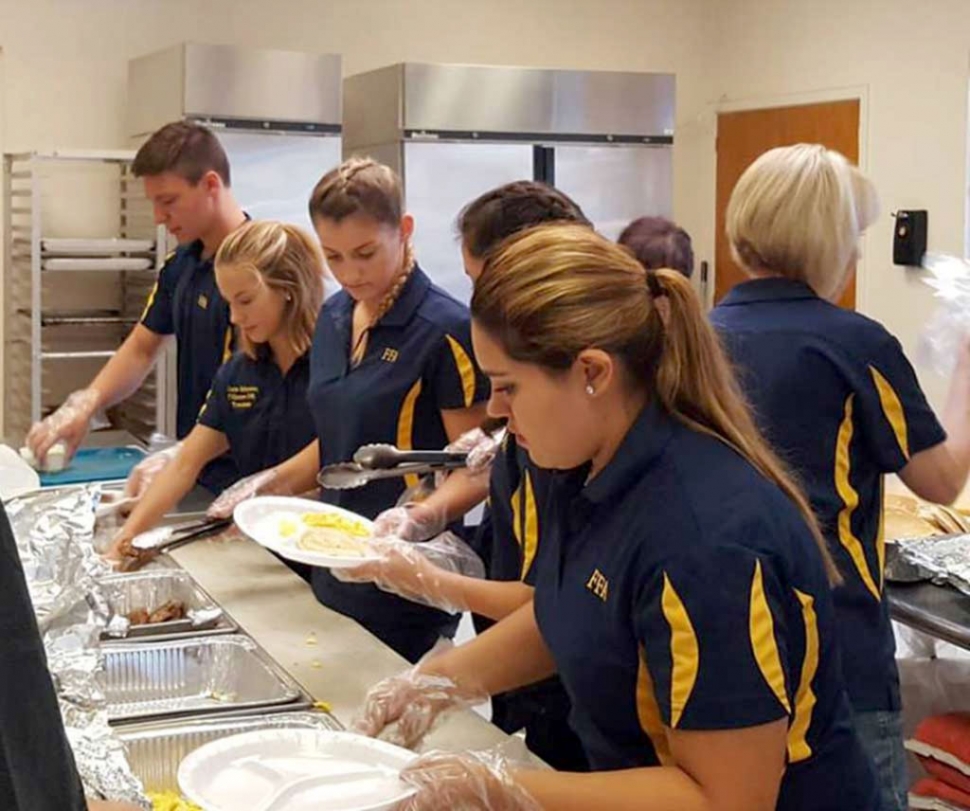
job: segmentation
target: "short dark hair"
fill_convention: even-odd
[[[225,186],[229,187],[231,179],[229,161],[221,144],[211,130],[196,123],[177,121],[166,125],[151,135],[138,151],[132,165],[132,171],[136,177],[156,176],[166,173],[174,173],[194,185],[210,170],[218,174]]]
[[[638,261],[648,270],[667,268],[679,271],[689,279],[693,273],[694,261],[691,239],[686,231],[664,217],[642,217],[634,220],[625,227],[618,240],[619,244],[629,249]]]
[[[527,228],[553,222],[569,222],[588,226],[592,226],[577,203],[564,193],[544,183],[532,181],[515,181],[487,192],[468,204],[460,213],[457,220],[457,229],[466,248],[473,257],[482,258],[505,239]]]

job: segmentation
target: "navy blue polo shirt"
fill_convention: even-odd
[[[179,439],[184,438],[193,428],[210,389],[217,370],[231,356],[233,337],[228,305],[221,296],[216,284],[212,257],[203,257],[204,246],[200,240],[180,247],[165,262],[147,302],[141,321],[144,326],[159,335],[175,335],[177,344],[177,378],[178,382],[176,432]],[[212,461],[200,477],[200,482],[213,492],[219,492],[239,478],[238,472],[228,456]]]
[[[389,443],[403,449],[440,449],[449,443],[440,411],[468,408],[488,397],[488,384],[473,360],[469,309],[436,286],[420,268],[415,267],[391,309],[369,333],[365,356],[357,366],[350,365],[353,299],[343,290],[328,299],[319,316],[312,347],[309,402],[320,443],[321,465],[348,461],[362,444]],[[314,569],[313,588],[320,602],[354,618],[409,659],[419,648],[429,648],[438,632],[453,631],[454,617],[390,595],[371,586],[339,583],[326,569]],[[323,490],[324,500],[370,518],[395,505],[407,487],[417,483],[412,478],[383,480],[353,490]]]
[[[309,381],[309,353],[297,359],[285,375],[264,348],[255,359],[237,351],[217,372],[210,393],[198,419],[200,424],[225,434],[230,446],[230,454],[241,476],[246,476],[277,465],[298,453],[316,438],[316,433],[306,398]]]
[[[879,809],[874,774],[854,733],[843,685],[830,589],[815,541],[795,506],[725,442],[686,427],[653,405],[644,408],[609,464],[587,484],[588,468],[554,475],[544,521],[535,603],[537,621],[573,703],[572,721],[597,771],[671,763],[666,730],[721,730],[751,727],[783,719],[788,720],[788,761],[777,809]]]
[[[884,545],[882,531],[883,475],[902,469],[913,455],[945,440],[945,433],[926,400],[916,376],[898,341],[877,322],[822,300],[804,283],[771,277],[739,284],[710,315],[738,371],[739,379],[754,408],[761,429],[773,446],[797,473],[809,497],[846,583],[834,591],[842,643],[845,674],[851,702],[857,711],[899,710],[900,702],[894,643],[887,602],[883,598]]]

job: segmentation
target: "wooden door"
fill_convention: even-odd
[[[751,110],[718,114],[717,147],[715,289],[715,303],[746,276],[731,258],[729,243],[725,234],[725,212],[732,190],[743,171],[760,155],[772,148],[799,143],[819,143],[842,154],[853,163],[858,163],[860,105],[858,99],[825,103]],[[839,304],[854,310],[856,297],[854,275]]]

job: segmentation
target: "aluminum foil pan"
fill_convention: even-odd
[[[289,708],[309,706],[310,700],[293,679],[283,671],[248,636],[228,635],[169,642],[102,646],[106,669],[98,678],[108,702],[108,716],[113,723],[168,717],[185,717],[217,713],[250,713],[257,709],[277,706]]]
[[[910,565],[937,584],[948,584],[970,596],[970,535],[961,534],[921,539],[896,541],[900,557]]]
[[[230,619],[189,573],[183,570],[163,570],[111,576],[100,580],[101,589],[110,611],[110,620],[101,638],[131,641],[153,640],[160,641],[217,633],[228,633],[238,630],[238,626]],[[128,615],[138,610],[143,610],[150,614],[169,602],[181,605],[185,613],[183,618],[153,623],[133,624]]]
[[[319,712],[286,712],[240,718],[222,718],[134,725],[117,729],[118,738],[125,744],[131,769],[143,783],[146,791],[154,793],[178,791],[177,770],[183,758],[199,747],[214,740],[253,730],[303,728],[339,731],[342,727],[330,714]]]

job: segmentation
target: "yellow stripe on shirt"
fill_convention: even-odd
[[[153,286],[146,303],[145,307],[139,320],[143,322],[148,315],[155,300],[159,285],[160,284],[156,281]]]
[[[646,665],[644,648],[640,646],[639,657],[636,696],[636,701],[638,718],[641,728],[650,740],[661,766],[673,765],[673,761],[655,692],[652,677]]]
[[[522,518],[523,522],[523,529],[521,542],[522,550],[522,563],[520,579],[524,581],[531,567],[537,552],[538,540],[538,520],[536,502],[530,472],[524,470],[523,492],[524,506]]]
[[[875,367],[870,365],[869,370],[877,390],[884,414],[892,429],[905,460],[910,458],[908,434],[908,427],[904,411],[900,400],[891,384]]]
[[[786,711],[791,714],[791,707],[787,692],[784,673],[774,632],[774,621],[765,595],[761,563],[759,559],[755,565],[750,594],[749,630],[751,647],[754,657],[767,684]]]
[[[851,465],[850,448],[854,432],[853,417],[854,394],[850,394],[846,399],[843,420],[839,429],[836,444],[834,477],[836,490],[843,504],[837,519],[839,541],[849,554],[857,571],[870,592],[877,600],[881,600],[881,593],[871,573],[862,543],[853,533],[851,522],[852,516],[859,503],[859,497],[850,480]]]
[[[233,329],[231,325],[227,329],[224,344],[224,350],[223,352],[222,363],[226,363],[231,358],[232,352]]]
[[[402,450],[413,450],[413,431],[417,401],[422,389],[422,383],[420,379],[413,384],[405,397],[399,415],[397,429],[397,447]],[[418,485],[419,477],[415,474],[409,474],[404,477],[406,487],[410,488]]]
[[[458,341],[448,334],[447,339],[449,343],[462,384],[465,407],[470,408],[474,403],[476,384],[476,378],[474,366],[466,351]]]
[[[794,716],[788,734],[788,755],[790,764],[811,758],[812,750],[807,741],[807,733],[811,726],[812,716],[817,700],[812,687],[817,672],[819,661],[819,638],[817,618],[812,597],[795,589],[795,594],[801,606],[805,635],[805,650],[799,687],[796,695]]]
[[[699,647],[696,635],[685,606],[665,572],[661,604],[664,615],[671,631],[670,646],[672,663],[670,704],[671,728],[677,728],[696,683],[699,667]]]

